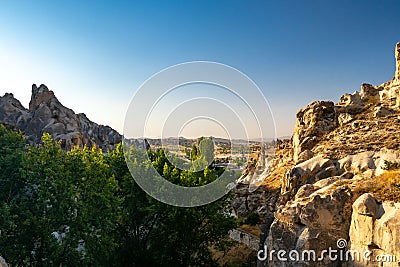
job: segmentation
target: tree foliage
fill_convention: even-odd
[[[194,208],[182,208],[166,205],[148,196],[136,183],[126,166],[122,144],[118,145],[116,149],[105,154],[97,148],[76,148],[68,152],[61,151],[60,144],[51,139],[50,135],[44,133],[41,145],[25,147],[25,142],[22,134],[7,129],[0,125],[0,213],[0,254],[13,266],[212,266],[216,264],[211,256],[209,248],[222,246],[228,231],[237,225],[227,211],[229,196],[205,206]],[[137,165],[139,175],[153,167],[169,181],[185,186],[198,186],[214,181],[218,176],[218,170],[208,167],[198,172],[182,171],[171,164],[167,159],[163,150],[145,152],[133,150],[131,156],[140,164],[148,164],[143,168]],[[144,163],[139,159],[148,156],[151,163]],[[208,153],[204,146],[199,149],[200,153]]]

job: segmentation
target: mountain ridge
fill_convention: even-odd
[[[118,143],[122,141],[122,135],[112,128],[108,126],[98,124],[88,119],[84,113],[76,113],[71,109],[66,107],[58,100],[53,91],[49,90],[46,85],[42,84],[39,87],[33,83],[31,98],[28,109],[24,107],[18,99],[16,99],[12,93],[7,93],[0,98],[0,123],[22,131],[26,137],[29,143],[39,143],[42,134],[46,132],[50,134],[52,138],[61,142],[61,147],[65,150],[69,150],[75,146],[81,147],[86,146],[90,148],[96,146],[105,151],[109,149],[113,149]]]

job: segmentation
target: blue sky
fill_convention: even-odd
[[[227,64],[245,73],[257,83],[270,103],[275,118],[278,136],[291,135],[297,110],[314,100],[338,100],[343,93],[357,91],[362,82],[380,84],[392,78],[394,71],[394,44],[400,40],[399,16],[400,10],[400,1],[174,1],[0,1],[0,95],[10,91],[27,107],[29,102],[31,85],[44,83],[52,90],[63,104],[77,112],[83,112],[92,120],[102,124],[107,124],[122,132],[125,112],[135,91],[147,78],[164,68],[183,62],[197,60],[209,60]]]

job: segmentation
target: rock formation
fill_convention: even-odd
[[[352,192],[348,186],[338,186],[334,183],[337,179],[322,180],[314,185],[306,185],[298,193],[293,201],[289,201],[285,206],[281,206],[275,214],[275,219],[270,228],[269,236],[265,242],[268,251],[278,251],[283,250],[288,252],[296,251],[301,255],[304,250],[314,250],[317,256],[323,255],[321,251],[330,247],[337,248],[337,239],[348,239],[348,229],[350,226],[351,207],[353,199]],[[297,261],[293,260],[282,265],[282,261],[278,259],[276,253],[268,262],[268,266],[337,266],[337,261],[331,261],[327,255],[318,261],[302,261],[301,258]]]
[[[372,256],[386,254],[395,255],[400,261],[400,203],[378,202],[372,194],[363,194],[371,189],[363,187],[365,183],[385,172],[384,167],[385,161],[400,163],[399,135],[400,131],[400,42],[395,50],[396,66],[394,78],[390,81],[377,86],[362,84],[361,91],[343,95],[338,103],[327,101],[315,101],[298,111],[289,153],[275,155],[274,166],[269,178],[271,183],[275,183],[277,173],[281,174],[280,194],[277,201],[265,203],[267,207],[275,206],[275,213],[267,213],[261,228],[261,244],[269,253],[281,250],[300,254],[304,251],[313,250],[319,257],[323,250],[330,248],[345,252],[347,249],[372,250]],[[377,262],[369,261],[348,261],[341,259],[332,260],[325,255],[320,261],[283,261],[275,254],[259,264],[265,266],[397,266],[398,262],[381,265]],[[338,247],[339,240],[351,246]]]
[[[393,257],[392,259],[398,259],[393,262],[388,258],[384,266],[396,266],[398,261],[400,262],[400,253],[399,249],[400,239],[400,203],[391,203],[389,202],[379,203],[371,194],[367,193],[361,196],[354,202],[350,230],[350,236],[351,250],[361,254],[359,258],[356,254],[350,265],[359,267],[364,266],[374,266],[370,259],[378,259],[378,257]],[[368,258],[363,257],[363,253],[367,253]]]
[[[337,117],[335,112],[334,103],[329,101],[315,101],[304,108],[297,112],[296,119],[297,117],[293,138],[294,161],[298,163],[301,153],[311,150],[320,140],[318,139],[325,134],[333,130],[337,125]]]
[[[281,192],[283,196],[285,194],[288,192],[296,193],[300,186],[307,184],[311,184],[315,182],[324,178],[333,176],[337,174],[337,169],[333,161],[329,159],[324,159],[319,155],[295,166],[287,171],[282,180]]]
[[[89,148],[95,145],[105,151],[108,149],[113,149],[117,143],[121,142],[122,138],[120,134],[108,126],[99,125],[89,120],[84,113],[76,114],[74,111],[63,106],[51,91],[43,84],[38,87],[34,84],[32,87],[32,94],[28,109],[24,108],[18,100],[14,98],[12,94],[6,94],[0,98],[0,123],[7,125],[22,131],[26,136],[29,143],[39,143],[43,133],[47,132],[56,140],[60,140],[63,149],[68,150],[75,146],[88,146]]]
[[[293,152],[293,159],[297,164],[309,158],[306,153],[311,154],[316,152],[323,153],[322,149],[337,148],[345,144],[357,145],[354,139],[349,141],[350,137],[354,138],[358,137],[363,138],[362,131],[368,131],[366,139],[372,140],[376,139],[371,134],[378,135],[375,130],[383,129],[385,134],[390,130],[397,131],[399,124],[395,125],[391,124],[393,120],[397,122],[400,118],[397,113],[400,109],[400,42],[396,46],[396,69],[394,78],[388,82],[378,86],[374,86],[366,83],[362,84],[360,92],[357,91],[352,94],[346,94],[341,97],[340,102],[335,104],[329,101],[315,101],[299,111],[298,110],[296,123],[292,140]],[[370,149],[367,147],[355,147],[351,154],[361,151]],[[391,148],[389,142],[392,140],[386,140],[379,135],[379,141],[385,141],[385,146]],[[366,144],[375,145],[367,140],[362,140],[361,144]],[[331,145],[327,145],[325,141],[330,141]],[[357,136],[350,136],[353,132]],[[346,153],[351,151],[342,150]],[[381,145],[375,148],[380,149]]]

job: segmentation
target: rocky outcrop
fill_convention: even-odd
[[[307,184],[311,184],[321,179],[334,176],[337,172],[336,168],[333,161],[329,159],[325,159],[320,156],[317,156],[299,164],[288,170],[282,180],[281,194],[285,194],[288,192],[296,193],[300,186]]]
[[[396,162],[400,162],[400,151],[396,150],[382,149],[381,151],[375,152],[369,151],[363,152],[353,155],[349,155],[339,160],[328,159],[318,155],[289,169],[282,178],[281,193],[282,196],[290,195],[289,199],[296,194],[300,187],[307,184],[313,184],[318,181],[325,178],[337,176],[348,178],[358,174],[364,175],[364,177],[373,175],[377,176],[382,174],[384,170],[384,161]]]
[[[273,250],[297,251],[312,250],[319,254],[323,249],[336,248],[335,242],[340,239],[349,240],[348,234],[350,227],[351,205],[359,194],[357,189],[366,177],[378,176],[384,172],[384,162],[387,161],[400,163],[400,150],[384,150],[377,152],[364,152],[354,155],[349,155],[339,160],[324,159],[319,155],[293,167],[288,170],[282,180],[281,194],[278,202],[280,205],[274,215],[272,224],[267,224],[269,231],[266,239],[262,239],[269,252]],[[276,258],[266,261],[264,266],[337,266],[337,262],[326,259],[318,264],[314,263],[298,262],[281,265],[283,263]],[[267,221],[272,221],[269,217]]]
[[[298,162],[300,154],[306,150],[310,150],[320,141],[320,137],[336,128],[337,124],[337,118],[333,102],[329,101],[315,101],[304,108],[297,112],[296,119],[296,123],[293,136],[293,153],[294,161]]]
[[[248,185],[244,184],[238,184],[233,190],[235,197],[232,202],[233,212],[236,217],[241,218],[245,217],[251,213],[255,212],[263,216],[268,213],[273,213],[275,210],[275,205],[274,205],[278,198],[279,192],[278,190],[271,189],[264,186],[259,186],[254,192],[249,192]],[[265,205],[265,203],[270,203],[270,205]]]
[[[261,265],[270,266],[397,266],[398,262],[379,265],[375,262],[360,261],[350,262],[345,259],[332,260],[325,256],[321,262],[296,260],[296,256],[312,249],[319,257],[322,251],[331,248],[343,251],[347,249],[372,250],[371,258],[377,255],[394,255],[400,260],[399,234],[400,230],[400,205],[387,202],[379,203],[369,194],[364,195],[354,202],[363,193],[372,191],[382,200],[379,189],[378,177],[385,172],[384,167],[385,161],[400,163],[400,149],[398,139],[400,128],[400,42],[396,46],[396,69],[394,78],[388,82],[377,86],[365,83],[361,85],[361,90],[354,93],[343,95],[338,103],[327,101],[315,101],[298,111],[291,146],[291,152],[280,158],[275,157],[275,162],[290,162],[294,164],[278,165],[273,169],[276,173],[282,173],[279,199],[276,203],[278,207],[273,215],[267,213],[261,226],[261,242],[266,249],[267,258]],[[285,262],[276,255],[279,250],[292,253],[293,261],[287,253]],[[338,247],[338,240],[347,245]],[[270,179],[275,173],[271,172]],[[347,246],[349,241],[352,247]]]
[[[352,207],[353,211],[351,219],[350,234],[350,250],[356,252],[353,261],[349,262],[349,266],[397,266],[397,263],[400,258],[400,225],[399,221],[400,215],[400,203],[378,203],[372,194],[366,193],[358,198],[354,203]],[[383,259],[380,263],[378,259]],[[359,252],[360,257],[357,256]]]
[[[396,150],[390,150],[385,148],[380,151],[376,152],[363,152],[353,155],[349,155],[342,159],[338,161],[339,165],[339,172],[350,172],[354,174],[362,174],[370,176],[374,175],[377,176],[381,175],[384,171],[384,161],[396,162],[400,162],[400,151]]]
[[[56,97],[53,91],[51,91],[44,85],[37,86],[33,84],[31,100],[29,104],[29,109],[24,108],[18,100],[14,98],[12,94],[6,94],[0,98],[0,123],[8,125],[20,130],[26,135],[27,139],[30,143],[39,143],[43,133],[47,132],[56,140],[60,140],[63,149],[68,150],[75,146],[81,147],[85,145],[91,147],[95,145],[105,151],[108,149],[113,149],[117,143],[121,142],[122,138],[120,134],[108,126],[99,125],[89,120],[85,114],[77,114],[72,110],[63,106]]]
[[[340,186],[333,182],[340,180],[341,178],[322,181],[320,185],[310,185],[300,189],[298,194],[294,200],[288,202],[285,206],[281,206],[275,214],[275,220],[270,227],[269,235],[264,243],[269,256],[272,252],[273,257],[269,258],[265,263],[265,266],[338,266],[338,261],[333,261],[321,252],[330,247],[336,249],[337,239],[348,239],[348,230],[350,226],[351,206],[353,202],[353,197],[352,192],[348,186]],[[311,250],[315,251],[317,257],[324,255],[320,261],[296,258],[296,252],[300,255],[306,250]],[[278,252],[279,250],[283,250],[287,252],[288,261],[284,262],[280,259],[272,251]],[[292,252],[293,259],[289,259],[289,251],[296,251]]]
[[[388,82],[377,86],[365,83],[361,85],[361,90],[357,91],[352,94],[345,94],[341,97],[339,102],[335,104],[329,101],[315,101],[298,111],[296,117],[296,122],[292,141],[293,153],[293,159],[296,164],[306,160],[310,157],[311,153],[316,154],[328,154],[322,149],[338,148],[349,143],[353,146],[357,146],[356,140],[348,140],[351,133],[358,133],[361,135],[351,137],[363,139],[362,130],[369,131],[369,133],[364,140],[358,144],[366,144],[371,143],[364,141],[376,139],[371,135],[385,134],[394,127],[393,131],[399,130],[391,123],[393,119],[397,122],[400,118],[395,114],[400,112],[400,43],[398,43],[395,50],[396,68],[394,78]],[[378,149],[383,146],[372,143],[371,145],[366,145],[365,148],[359,147],[350,151],[346,151],[346,145],[344,148],[345,154],[352,154],[360,152],[364,150]],[[379,137],[380,141],[384,141],[387,148],[392,148],[390,142],[390,138],[386,140]],[[333,136],[337,138],[337,145],[332,137]],[[330,153],[329,158],[337,152]],[[326,144],[331,140],[332,145]]]
[[[0,123],[1,123],[19,128],[23,127],[26,122],[30,117],[29,110],[23,107],[19,100],[14,98],[13,94],[7,93],[2,97],[0,97]]]

